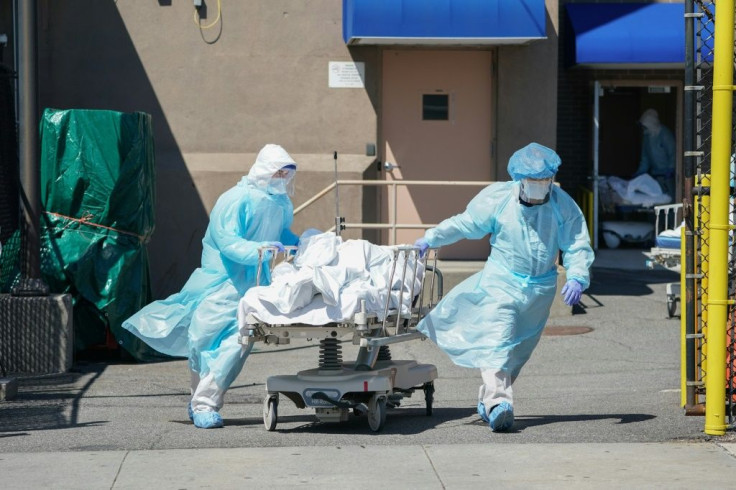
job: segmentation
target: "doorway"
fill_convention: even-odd
[[[432,50],[388,50],[383,52],[383,80],[381,112],[381,145],[384,163],[382,172],[386,180],[459,181],[489,181],[495,172],[492,156],[492,51]],[[397,222],[435,224],[463,211],[468,202],[481,190],[481,186],[398,186],[396,198]],[[485,238],[480,240],[464,240],[440,250],[440,259],[485,260],[489,254],[489,241]],[[424,233],[419,229],[398,229],[396,243],[412,243]],[[392,192],[385,192],[382,201],[382,214],[385,218],[393,207]],[[389,237],[385,236],[383,242],[390,243]]]
[[[675,154],[675,183],[676,195],[672,196],[675,203],[681,199],[681,117],[682,112],[681,85],[674,81],[618,81],[597,81],[595,85],[593,124],[594,131],[593,144],[593,182],[599,183],[603,177],[618,177],[625,180],[631,180],[638,167],[641,156],[642,131],[638,122],[643,112],[648,109],[656,109],[661,124],[671,130],[675,136],[676,147]],[[646,209],[639,209],[637,213],[624,216],[619,215],[620,207],[614,207],[603,201],[598,184],[593,187],[595,207],[594,216],[594,248],[598,248],[600,229],[600,223],[606,220],[625,220],[636,219],[647,220],[649,217]]]

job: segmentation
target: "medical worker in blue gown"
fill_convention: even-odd
[[[633,177],[648,173],[659,183],[663,193],[667,194],[674,200],[676,196],[675,159],[676,146],[674,135],[668,128],[661,124],[656,109],[647,109],[640,118],[639,123],[643,129],[640,163]]]
[[[556,291],[558,251],[562,251],[567,280],[561,292],[566,305],[575,305],[589,284],[589,270],[594,258],[583,213],[569,195],[552,183],[561,161],[555,151],[536,143],[532,143],[513,154],[507,167],[513,181],[492,183],[471,200],[464,212],[443,221],[415,243],[423,252],[429,247],[445,246],[463,239],[479,239],[490,234],[491,253],[483,269],[451,290],[419,324],[418,329],[434,341],[458,366],[480,368],[483,382],[479,391],[478,413],[493,431],[506,431],[513,425],[513,405],[512,384],[537,345],[548,317]]]
[[[153,302],[124,322],[123,326],[160,352],[174,356],[188,356],[191,373],[192,397],[188,414],[196,427],[207,428],[223,427],[223,421],[219,411],[223,405],[224,394],[241,370],[249,352],[238,343],[237,306],[245,291],[256,284],[259,247],[269,245],[279,247],[298,244],[298,237],[289,230],[293,219],[293,207],[291,199],[296,163],[280,145],[268,144],[261,150],[248,174],[218,199],[210,215],[210,221],[203,240],[201,267],[195,270],[181,291],[163,300]],[[260,279],[267,284],[271,279],[265,267]]]

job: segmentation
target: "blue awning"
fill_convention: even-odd
[[[565,5],[567,16],[566,49],[566,60],[568,65],[635,66],[640,65],[666,67],[683,65],[685,58],[685,24],[683,3],[577,3]]]
[[[523,44],[546,37],[546,12],[544,0],[343,0],[343,40],[350,45],[476,45]]]

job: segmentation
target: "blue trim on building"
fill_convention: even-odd
[[[590,65],[620,64],[675,64],[684,63],[685,55],[685,34],[684,3],[576,3],[565,5],[567,20],[566,47],[568,64]]]
[[[343,0],[343,39],[348,44],[520,44],[546,37],[546,10],[544,0]]]

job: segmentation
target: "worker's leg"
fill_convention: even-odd
[[[512,382],[510,374],[506,371],[501,369],[481,369],[481,374],[483,382],[479,389],[478,401],[485,407],[485,416],[489,414],[492,408],[504,401],[513,405],[513,397]]]
[[[189,329],[190,351],[190,367],[192,371],[192,398],[191,402],[192,416],[195,426],[203,428],[221,427],[224,423],[218,412],[223,406],[225,392],[242,368],[249,351],[239,346],[236,313],[239,296],[232,285],[226,284],[202,301],[195,312]]]
[[[478,413],[484,421],[489,423],[490,428],[495,432],[508,431],[513,424],[514,417],[513,412],[513,394],[512,387],[513,379],[508,371],[500,369],[482,369],[481,371],[483,382],[479,390],[479,394]]]
[[[212,411],[216,412],[222,409],[225,391],[216,385],[213,373],[209,373],[200,379],[194,391],[192,398],[192,408],[195,412],[202,411]]]

